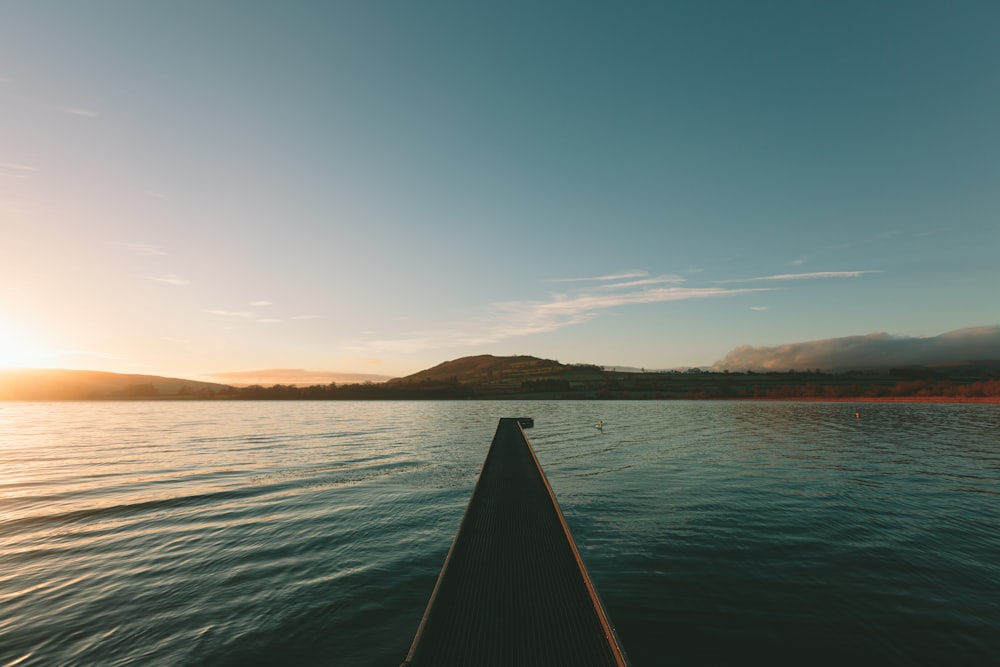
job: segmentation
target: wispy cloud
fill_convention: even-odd
[[[681,284],[687,281],[685,278],[677,275],[663,275],[659,276],[643,278],[635,280],[630,280],[623,282],[611,282],[600,287],[606,289],[619,289],[668,284]]]
[[[751,305],[750,310],[759,312],[768,310],[769,306],[752,306]]]
[[[255,313],[251,311],[231,311],[220,309],[203,309],[203,312],[221,317],[234,318],[242,318],[249,319],[255,317]]]
[[[715,281],[717,283],[738,283],[768,281],[785,281],[811,279],[838,278],[859,277],[864,275],[884,272],[880,270],[861,270],[859,271],[835,271],[800,273],[780,274],[740,279],[731,279]]]
[[[161,339],[167,342],[180,345],[183,344],[187,344],[191,342],[190,339],[183,339],[172,337],[166,337],[166,336]]]
[[[0,164],[0,169],[16,171],[34,172],[39,170],[35,167],[18,163],[12,163],[4,162]]]
[[[463,346],[475,346],[491,344],[513,337],[552,332],[565,327],[587,322],[606,310],[627,305],[659,303],[674,301],[732,296],[771,290],[768,288],[675,287],[649,287],[632,291],[618,292],[584,293],[575,295],[556,295],[545,301],[517,301],[494,303],[485,314],[462,322],[453,323],[442,330],[415,332],[391,339],[374,340],[355,346],[355,350],[376,350],[406,353],[429,349]]]
[[[118,246],[123,250],[132,254],[143,256],[167,256],[168,254],[156,245],[141,243],[119,243]]]
[[[263,317],[255,311],[249,310],[241,310],[237,311],[222,309],[203,309],[202,312],[219,317],[230,319],[237,319],[252,320],[260,324],[277,324],[283,322],[284,320],[272,317]],[[270,302],[254,302],[250,305],[260,306],[271,305]]]
[[[75,115],[93,118],[99,117],[101,115],[99,111],[80,107],[62,107],[60,111],[67,114]]]
[[[160,277],[150,277],[151,280],[168,284],[179,286],[188,285],[190,281],[179,277],[175,274],[171,273],[166,276]]]
[[[0,176],[4,176],[9,178],[26,179],[30,177],[40,169],[29,165],[17,163],[6,163],[0,163]]]
[[[646,277],[649,273],[640,271],[634,271],[625,273],[605,275],[593,277],[561,278],[549,279],[545,282],[573,283],[580,282],[607,282]]]
[[[309,320],[320,319],[321,316],[313,314],[305,314],[303,315],[299,315],[291,317],[290,319],[295,320]]]
[[[602,289],[625,289],[666,284],[680,284],[686,281],[684,277],[672,274],[654,276],[650,276],[648,272],[642,271],[632,271],[615,274],[610,274],[592,277],[560,278],[549,279],[544,282],[551,283],[604,283],[596,286]]]
[[[249,305],[256,307],[264,307],[273,305],[271,301],[261,300],[259,301],[252,301]]]

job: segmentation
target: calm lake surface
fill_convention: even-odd
[[[1000,405],[707,402],[104,402],[100,403],[0,403],[0,665],[322,665],[397,666],[404,658],[501,416],[533,415],[537,426],[527,432],[633,665],[824,664],[919,665],[1000,664]]]

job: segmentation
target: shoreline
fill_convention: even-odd
[[[190,396],[124,397],[100,398],[0,398],[0,405],[7,403],[56,403],[79,402],[105,403],[110,402],[409,402],[432,401],[521,401],[525,402],[546,401],[603,401],[658,402],[686,401],[699,402],[800,402],[841,403],[909,403],[963,404],[985,404],[1000,405],[1000,396],[974,397],[931,396],[889,397],[674,397],[667,398],[643,397],[614,397],[588,398],[505,396],[495,396],[448,398],[421,397],[417,398],[256,398],[224,397],[206,398]]]
[[[921,403],[984,404],[1000,404],[1000,396],[980,397],[923,396],[915,396],[913,397],[767,397],[743,398],[695,399],[680,399],[684,400],[720,400],[743,401],[785,402],[816,402],[839,403]]]

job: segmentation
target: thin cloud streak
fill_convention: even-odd
[[[456,323],[444,330],[413,332],[398,338],[374,340],[350,348],[359,351],[375,350],[402,353],[459,346],[466,347],[493,344],[509,338],[555,331],[565,327],[584,323],[598,316],[603,311],[620,306],[730,296],[767,291],[772,288],[747,288],[733,289],[717,287],[698,288],[660,287],[619,294],[583,294],[575,296],[558,295],[547,301],[527,301],[493,303],[488,314],[462,323]]]
[[[169,274],[164,277],[150,277],[151,280],[164,283],[178,286],[189,285],[190,281],[179,277],[175,274]]]
[[[672,284],[681,284],[687,281],[685,278],[677,275],[664,275],[655,277],[625,282],[617,282],[601,286],[603,289],[616,289],[642,287],[651,285]]]
[[[35,167],[23,164],[15,163],[0,163],[0,169],[5,170],[24,172],[36,172],[40,170]]]
[[[882,273],[882,270],[861,270],[859,271],[835,271],[787,274],[781,274],[741,279],[731,279],[714,281],[717,283],[738,283],[768,281],[782,281],[812,279],[835,278],[859,277],[867,274]]]
[[[135,243],[119,243],[118,246],[129,253],[141,256],[166,256],[169,254],[153,244]]]
[[[606,275],[593,277],[561,278],[548,279],[544,282],[572,283],[573,282],[606,282],[646,277],[649,274],[645,272],[626,272],[628,273]]]
[[[17,179],[28,179],[35,175],[40,169],[29,165],[17,163],[0,163],[0,176]]]
[[[202,312],[219,317],[230,319],[239,319],[252,320],[260,324],[279,324],[285,320],[271,317],[262,317],[254,311],[233,311],[221,309],[202,309]],[[263,303],[270,305],[268,302],[256,302],[251,305],[259,305]]]
[[[202,309],[205,313],[222,317],[233,318],[240,318],[249,319],[255,317],[255,313],[251,311],[230,311],[219,309]]]

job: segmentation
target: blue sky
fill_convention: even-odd
[[[764,346],[881,332],[914,338],[1000,322],[1000,39],[1000,4],[977,2],[675,2],[645,3],[173,2],[169,3],[9,1],[0,4],[0,363],[198,376],[277,367],[401,376],[467,354],[531,354],[565,361],[656,368],[713,364],[739,345]]]

